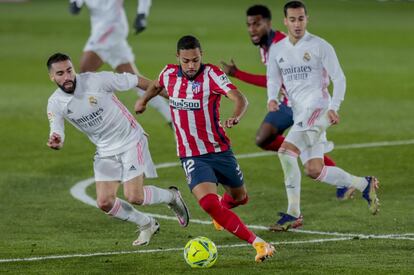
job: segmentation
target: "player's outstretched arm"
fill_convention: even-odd
[[[227,97],[234,102],[235,106],[234,108],[233,115],[225,121],[225,127],[227,128],[231,128],[235,125],[238,124],[240,120],[245,113],[247,109],[248,103],[247,99],[240,91],[236,90],[232,90],[227,93]]]
[[[161,93],[163,89],[157,80],[155,81],[150,83],[149,86],[143,96],[136,101],[134,111],[135,109],[136,114],[138,114],[142,113],[146,110],[146,106],[149,101],[154,97]]]
[[[138,78],[138,82],[137,87],[143,90],[147,90],[151,84],[152,81],[145,77],[141,75],[139,75]]]
[[[254,74],[239,70],[235,64],[233,59],[231,59],[229,64],[222,61],[221,64],[222,69],[226,74],[236,78],[244,82],[257,86],[262,87],[266,87],[266,75],[260,75]]]

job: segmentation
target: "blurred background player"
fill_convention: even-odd
[[[376,177],[359,177],[352,175],[338,167],[324,165],[323,156],[328,142],[325,134],[328,127],[339,123],[338,111],[344,98],[346,87],[346,80],[333,47],[327,42],[319,37],[307,32],[306,28],[308,19],[305,5],[299,1],[291,1],[284,5],[284,23],[288,30],[288,36],[277,43],[271,44],[267,66],[267,80],[268,108],[270,112],[279,110],[278,96],[280,88],[284,85],[293,113],[294,123],[278,151],[279,157],[284,174],[286,189],[290,197],[287,212],[284,216],[284,223],[280,222],[280,228],[287,229],[290,223],[300,216],[300,196],[301,174],[297,159],[299,155],[307,175],[314,180],[327,183],[336,186],[352,187],[362,192],[363,198],[367,200],[370,212],[375,215],[378,211],[379,207],[376,191],[378,184]],[[332,98],[327,89],[331,79],[333,86]]]
[[[91,23],[91,34],[84,48],[80,63],[80,73],[97,71],[104,63],[108,64],[118,73],[126,72],[139,75],[139,71],[135,65],[135,58],[131,48],[127,41],[128,31],[129,33],[128,23],[122,0],[70,0],[69,11],[73,14],[78,14],[84,4],[89,8]],[[138,11],[134,24],[137,34],[146,28],[146,21],[151,4],[151,0],[139,0]],[[162,97],[155,97],[149,104],[159,112],[170,125],[171,121],[168,104]],[[145,92],[139,88],[134,88],[140,96]]]
[[[277,43],[287,36],[282,32],[272,29],[271,12],[268,7],[261,5],[253,5],[247,9],[246,13],[247,19],[247,30],[253,44],[259,47],[262,63],[266,66],[268,59],[270,45]],[[284,140],[283,132],[293,125],[292,109],[288,106],[288,101],[282,92],[282,100],[278,111],[272,111],[268,112],[257,132],[256,137],[256,145],[263,149],[277,152]],[[232,59],[229,64],[221,61],[223,70],[225,73],[247,83],[266,88],[266,75],[260,75],[247,72],[238,69],[234,61]],[[343,200],[350,198],[354,191],[353,187],[349,189],[343,186],[337,188],[336,195],[338,199]],[[328,156],[324,154],[324,159],[325,165],[331,166],[335,166],[335,162]],[[301,226],[303,222],[302,217],[291,225],[295,228]]]
[[[202,63],[202,52],[200,42],[194,36],[184,36],[177,42],[177,51],[178,65],[170,64],[163,69],[158,80],[151,84],[142,98],[138,100],[135,106],[135,112],[140,113],[145,111],[146,103],[153,97],[159,94],[165,88],[168,94],[175,132],[177,145],[177,151],[186,174],[189,187],[202,209],[212,217],[216,226],[221,226],[239,238],[248,242],[255,248],[257,253],[255,260],[260,262],[273,255],[274,247],[257,236],[251,231],[230,208],[236,207],[247,203],[248,199],[247,192],[243,180],[243,175],[230,147],[230,141],[221,125],[219,109],[221,96],[227,96],[234,104],[233,115],[224,122],[225,127],[230,128],[239,123],[247,108],[247,100],[230,81],[224,73],[215,65]],[[226,191],[222,198],[217,195],[217,183],[221,183]]]
[[[69,56],[57,52],[49,58],[47,63],[50,79],[57,84],[58,88],[49,98],[47,110],[50,126],[50,135],[47,144],[51,149],[61,149],[64,142],[64,119],[86,135],[96,146],[96,153],[94,159],[94,173],[96,184],[97,206],[109,215],[119,219],[137,224],[139,232],[138,239],[134,241],[132,245],[147,245],[152,237],[159,229],[159,224],[155,219],[135,209],[130,203],[138,205],[149,205],[163,203],[167,204],[176,214],[180,224],[184,227],[188,225],[189,215],[185,204],[177,188],[164,189],[153,186],[143,186],[144,176],[149,178],[158,177],[149,151],[147,137],[143,129],[127,109],[117,98],[114,92],[119,90],[123,91],[131,89],[136,86],[145,90],[150,82],[146,78],[128,73],[118,74],[110,72],[88,73],[76,74]],[[117,192],[122,182],[126,201],[117,197]]]

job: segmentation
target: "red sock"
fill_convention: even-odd
[[[248,201],[248,197],[246,193],[246,197],[243,200],[239,201],[235,201],[226,191],[223,195],[222,200],[221,198],[221,203],[223,206],[224,207],[228,209],[231,209],[240,205],[243,205],[247,203]]]
[[[220,203],[219,198],[217,194],[209,193],[199,200],[199,204],[202,208],[205,211],[216,221],[228,231],[236,236],[241,239],[251,243],[255,240],[256,236],[253,232],[248,229],[247,227],[235,213],[230,210],[226,208]]]
[[[272,142],[264,147],[265,150],[274,151],[278,151],[285,138],[283,135],[278,135]]]
[[[336,164],[328,155],[324,155],[324,164],[327,166],[336,166]]]

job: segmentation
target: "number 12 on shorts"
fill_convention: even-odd
[[[191,172],[195,170],[194,165],[195,163],[193,159],[188,159],[187,161],[183,162],[183,168],[186,175],[188,184],[192,183],[191,182]]]

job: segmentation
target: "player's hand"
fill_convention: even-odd
[[[230,61],[230,64],[228,64],[223,61],[221,61],[221,66],[224,73],[230,76],[234,76],[237,70],[238,70],[232,58]]]
[[[340,120],[339,116],[337,112],[333,110],[329,110],[328,113],[328,117],[331,124],[334,125],[338,124],[340,121]]]
[[[81,9],[81,7],[78,7],[76,1],[72,2],[70,2],[69,5],[69,12],[74,15],[80,14],[79,13]]]
[[[268,103],[268,111],[271,112],[275,112],[279,110],[279,105],[277,101],[275,100],[270,100]]]
[[[136,114],[142,114],[146,109],[146,105],[142,99],[138,99],[135,104],[135,105],[134,109]]]
[[[137,34],[145,30],[147,26],[147,22],[146,15],[143,13],[139,13],[141,14],[137,14],[137,15],[134,22],[135,34]]]
[[[232,117],[232,118],[227,119],[225,122],[225,128],[232,128],[233,126],[238,124],[239,123],[239,119],[235,118]]]
[[[56,133],[52,133],[52,134],[49,138],[47,144],[48,147],[52,149],[58,150],[63,146],[61,137],[60,135]]]

